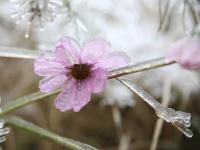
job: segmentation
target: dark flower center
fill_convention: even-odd
[[[91,65],[87,64],[74,64],[70,69],[70,73],[75,79],[79,80],[83,80],[90,76],[91,72]]]

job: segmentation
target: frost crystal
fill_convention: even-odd
[[[146,92],[139,86],[133,83],[132,81],[124,79],[118,79],[120,82],[126,86],[132,91],[138,95],[154,109],[157,114],[158,117],[163,119],[164,120],[168,123],[170,123],[178,128],[184,135],[188,137],[192,137],[193,135],[192,131],[187,128],[191,125],[190,119],[192,114],[179,111],[175,111],[174,109],[170,108],[164,107],[149,94]]]
[[[58,14],[60,14],[64,9],[62,1],[50,0],[11,0],[15,5],[15,10],[12,15],[13,18],[16,18],[17,22],[17,24],[24,22],[28,25],[27,26],[25,37],[28,38],[31,27],[37,27],[39,26],[42,30],[42,27],[43,23],[48,22],[50,22],[54,20],[54,18],[56,18]]]

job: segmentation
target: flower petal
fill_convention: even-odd
[[[124,67],[128,65],[130,61],[130,58],[123,52],[114,52],[110,53],[104,57],[100,59],[98,63],[95,66],[102,68],[103,68],[109,71],[112,70],[122,67]]]
[[[199,69],[200,67],[200,39],[199,39],[195,37],[186,37],[174,43],[171,47],[166,57],[167,60],[171,60],[175,61],[180,64],[183,68],[188,69]]]
[[[80,47],[77,42],[73,39],[69,37],[62,37],[64,38],[60,39],[56,46],[55,52],[56,58],[56,60],[60,62],[66,66],[69,66],[75,63],[78,63],[79,61],[79,51]]]
[[[107,71],[101,68],[98,68],[94,69],[91,76],[89,77],[87,83],[88,81],[92,89],[92,92],[95,93],[101,92],[105,87],[107,81],[107,77],[108,75]]]
[[[78,112],[90,101],[91,97],[91,88],[87,81],[78,81],[77,84],[77,90],[78,88],[77,94],[75,100],[73,104],[73,110],[76,112]]]
[[[55,100],[55,104],[54,102],[56,108],[60,110],[61,112],[65,112],[64,111],[72,109],[73,107],[74,102],[76,97],[77,91],[77,81],[72,78],[68,81],[68,82],[63,90],[57,97]]]
[[[51,76],[61,73],[66,73],[67,71],[65,67],[61,64],[60,63],[55,61],[56,60],[44,58],[42,55],[41,57],[37,58],[34,63],[34,69],[35,73],[39,75],[40,76]]]
[[[81,55],[81,59],[82,63],[87,63],[91,64],[95,63],[98,59],[106,54],[111,51],[110,45],[107,41],[100,39],[95,39],[93,40],[92,40],[84,44]]]
[[[176,42],[170,47],[170,52],[169,50],[166,56],[166,58],[170,61],[172,61],[178,58],[181,54],[181,52],[183,49],[184,48],[183,43],[186,43],[184,42],[188,40],[187,39],[184,39],[180,40]]]
[[[43,92],[48,93],[46,92],[51,92],[59,88],[62,88],[67,80],[68,77],[64,74],[59,74],[61,75],[58,75],[50,77],[46,77],[41,80],[40,79],[39,85],[40,91]]]

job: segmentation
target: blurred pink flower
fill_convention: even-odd
[[[41,92],[50,92],[56,90],[54,89],[62,88],[62,92],[59,94],[55,100],[55,104],[56,108],[63,112],[72,109],[76,112],[80,111],[90,100],[91,96],[91,93],[95,93],[100,92],[104,89],[107,79],[108,71],[122,67],[127,66],[129,60],[128,56],[121,52],[112,52],[109,44],[105,41],[100,39],[96,39],[88,41],[81,48],[76,42],[76,41],[69,37],[63,37],[57,44],[54,52],[49,57],[47,52],[43,55],[35,60],[34,67],[35,73],[41,76],[46,77],[40,81],[39,85]]]
[[[167,61],[175,61],[180,64],[183,68],[190,69],[200,69],[200,39],[197,37],[186,37],[180,40],[179,40],[172,45],[166,57],[167,59]]]

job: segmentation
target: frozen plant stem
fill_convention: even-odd
[[[34,50],[30,50],[21,48],[9,47],[0,46],[0,57],[16,58],[30,59],[34,59],[38,57],[42,52],[43,51]]]
[[[125,67],[120,68],[115,70],[110,71],[109,75],[109,79],[118,77],[134,73],[139,72],[141,72],[147,70],[156,68],[168,65],[175,63],[176,62],[167,62],[165,58],[163,57],[155,59],[154,59],[147,61],[146,61]]]
[[[124,85],[128,87],[128,88],[139,96],[149,105],[154,109],[158,117],[164,120],[168,123],[170,123],[178,128],[184,135],[188,137],[192,137],[193,135],[192,131],[187,128],[191,125],[190,119],[192,114],[179,111],[175,111],[174,109],[166,107],[163,106],[148,93],[145,91],[139,86],[135,84],[131,81],[126,79],[118,79],[117,77],[117,80],[121,82]]]
[[[159,59],[155,59],[140,63],[126,67],[120,68],[109,72],[109,79],[121,76],[126,75],[133,73],[139,72],[147,70],[164,66],[172,64],[174,62],[166,62],[164,58],[157,58]],[[10,112],[28,104],[33,102],[41,100],[49,96],[56,94],[60,92],[60,90],[59,90],[49,93],[36,92],[25,96],[15,100],[13,100],[2,106],[2,112],[0,112],[0,116],[3,114]],[[0,56],[6,57],[10,56],[20,58],[35,58],[38,56],[39,52],[31,51],[33,52],[29,53],[31,55],[26,55],[27,51],[28,50],[21,51],[14,49],[13,50],[19,51],[15,54],[16,53],[8,53],[7,54],[6,49],[3,51],[0,50]],[[12,52],[12,50],[10,51]]]
[[[91,146],[68,138],[62,137],[56,134],[44,129],[33,124],[29,122],[22,119],[23,118],[12,116],[8,116],[10,117],[5,117],[5,120],[6,124],[10,125],[17,128],[23,129],[23,130],[45,139],[57,144],[62,145],[73,150],[97,150],[97,149]]]
[[[109,79],[121,76],[126,75],[133,73],[140,72],[146,70],[160,67],[168,65],[175,63],[176,62],[167,62],[164,57],[160,57],[162,58],[153,59],[148,61],[146,61],[125,67],[110,71],[109,75]],[[8,47],[0,46],[0,57],[16,58],[33,59],[37,58],[43,52],[41,51],[35,50],[21,49],[23,48]]]
[[[156,122],[155,128],[154,130],[152,142],[150,148],[150,150],[156,150],[157,148],[158,141],[161,133],[164,121],[162,119],[158,119]],[[162,106],[167,107],[169,105],[171,92],[171,83],[170,79],[166,79],[164,83],[163,93],[162,104],[161,102]]]
[[[117,69],[110,71],[109,75],[109,79],[121,76],[127,75],[133,73],[140,72],[146,70],[160,67],[172,64],[176,62],[167,62],[164,57],[160,57],[162,58],[153,59],[148,61],[146,61],[125,67]],[[35,50],[21,49],[23,48],[8,47],[0,46],[0,57],[16,58],[33,59],[37,58],[43,52],[41,51]]]
[[[38,101],[53,95],[57,94],[60,90],[59,90],[52,92],[48,93],[36,92],[31,94],[27,96],[22,97],[15,100],[13,100],[6,104],[1,107],[1,109],[0,116],[4,114],[12,111],[16,109],[20,108],[33,102]]]
[[[151,60],[136,64],[110,71],[109,74],[108,78],[110,79],[113,78],[130,74],[143,71],[160,67],[172,64],[175,62],[166,62],[165,58],[161,58],[163,57],[160,58]],[[31,94],[12,101],[2,106],[2,112],[0,112],[0,115],[4,114],[19,108],[28,104],[42,99],[52,95],[56,94],[61,91],[59,90],[58,90],[51,93],[47,93],[47,94],[39,92],[33,93]],[[9,57],[16,58],[34,59],[36,58],[43,52],[41,51],[31,50],[23,49],[8,47],[0,47],[0,57],[6,57],[11,58]]]
[[[5,121],[1,118],[0,121],[0,143],[4,142],[6,139],[5,135],[9,133],[9,128],[5,127],[7,128],[4,128]],[[0,98],[0,105],[1,103],[1,96]],[[1,112],[1,107],[0,110]],[[0,148],[1,150],[1,145]]]

